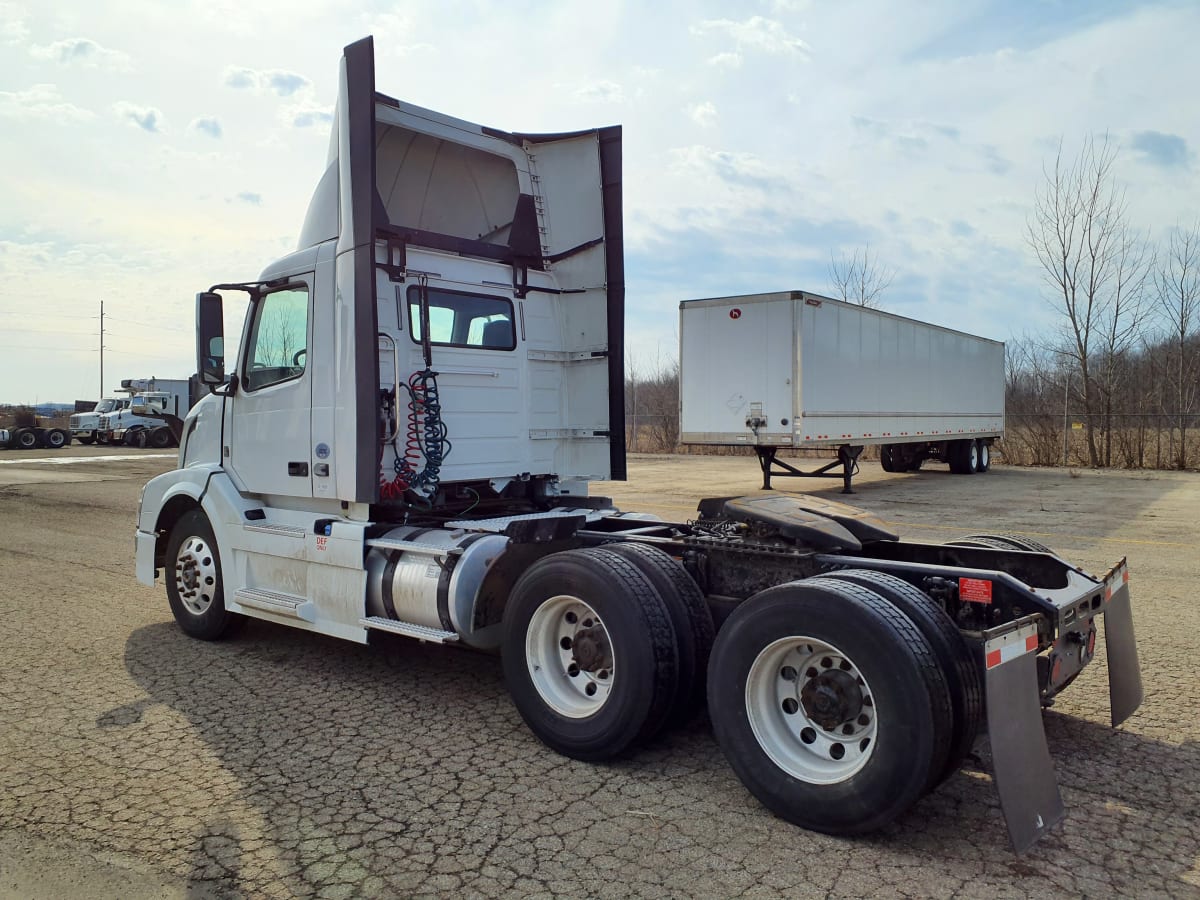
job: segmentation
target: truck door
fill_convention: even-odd
[[[311,402],[312,393],[308,349],[310,345],[312,312],[312,274],[306,274],[264,294],[251,306],[240,356],[238,388],[229,408],[226,448],[227,462],[243,490],[252,494],[298,497],[312,497]]]

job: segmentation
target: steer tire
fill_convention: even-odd
[[[93,444],[95,441],[95,435],[80,435],[76,438],[80,444],[89,445]]]
[[[939,604],[923,591],[896,576],[871,570],[842,570],[829,573],[825,577],[860,585],[868,589],[893,605],[913,622],[928,642],[946,679],[953,713],[953,725],[948,758],[940,773],[933,773],[934,779],[926,788],[931,790],[958,770],[964,758],[970,753],[982,726],[985,713],[983,685],[970,648],[953,620]]]
[[[582,549],[552,553],[531,565],[513,587],[505,610],[502,661],[508,689],[521,716],[538,739],[565,756],[589,762],[613,758],[655,734],[664,723],[678,690],[679,666],[675,632],[667,606],[654,584],[631,560],[605,549]]]
[[[989,533],[983,534],[969,535],[953,543],[964,545],[964,541],[987,541],[989,546],[1001,548],[1056,555],[1051,548],[1033,539],[1018,534],[1008,533]]]
[[[168,448],[172,444],[173,440],[172,434],[169,428],[165,426],[158,426],[149,431],[148,442],[153,448],[160,449]]]
[[[167,546],[165,579],[169,603],[173,614],[181,629],[191,637],[204,640],[217,640],[229,634],[244,622],[244,616],[229,611],[225,608],[219,550],[210,524],[203,511],[194,508],[180,517],[171,531]]]
[[[869,589],[830,578],[814,578],[773,587],[756,594],[734,610],[718,634],[709,668],[709,709],[715,735],[730,764],[751,793],[776,814],[804,828],[834,834],[856,834],[876,830],[895,820],[920,798],[931,778],[943,770],[950,750],[952,713],[946,678],[928,641],[908,617]]]
[[[694,580],[680,562],[665,552],[645,544],[627,542],[608,544],[603,548],[629,560],[651,581],[665,602],[673,625],[679,653],[679,679],[678,694],[666,721],[667,725],[681,724],[690,719],[705,702],[707,666],[715,635],[715,626],[704,596]]]

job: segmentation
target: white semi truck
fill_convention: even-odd
[[[196,296],[199,376],[211,389],[184,421],[178,468],[149,481],[138,506],[136,577],[149,585],[162,573],[171,610],[184,633],[212,641],[250,617],[362,643],[384,634],[498,652],[513,701],[532,731],[551,749],[581,760],[603,760],[628,751],[707,704],[718,742],[751,792],[780,816],[808,828],[847,835],[880,828],[956,771],[984,728],[990,733],[996,781],[1012,841],[1024,849],[1063,815],[1040,711],[1093,658],[1099,617],[1104,616],[1113,722],[1122,722],[1142,701],[1125,562],[1096,578],[1019,535],[971,536],[945,546],[905,542],[868,512],[818,499],[775,494],[702,500],[695,520],[676,523],[621,510],[589,492],[589,482],[624,478],[622,359],[624,296],[620,127],[553,135],[518,134],[474,125],[376,93],[371,38],[345,48],[329,155],[293,254],[268,265],[257,282],[218,284]],[[223,296],[232,291],[250,298],[237,359],[224,357]]]
[[[69,423],[70,432],[73,439],[83,444],[91,444],[96,441],[102,418],[106,415],[118,412],[124,408],[128,408],[131,398],[129,394],[102,398],[90,412],[76,413],[70,416]]]
[[[844,478],[844,493],[849,493],[858,458],[865,446],[878,446],[884,471],[917,471],[927,459],[945,462],[958,474],[984,473],[989,470],[992,443],[1004,434],[1004,343],[802,291],[786,291],[683,301],[680,305],[681,443],[753,447],[761,464],[764,488],[771,488],[771,477],[819,476]],[[807,473],[777,456],[779,449],[837,449],[837,461]]]
[[[129,392],[130,398],[118,407],[101,416],[96,432],[96,440],[103,443],[164,448],[177,444],[176,429],[171,427],[170,420],[180,421],[191,407],[191,387],[189,379],[161,379],[152,377],[141,379],[125,379],[121,381],[122,390]]]

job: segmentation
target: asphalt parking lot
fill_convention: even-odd
[[[778,480],[776,487],[848,499],[879,514],[908,538],[937,541],[977,531],[1013,531],[1035,537],[1095,573],[1127,555],[1147,701],[1120,730],[1110,729],[1103,653],[1044,717],[1069,817],[1027,855],[1010,852],[984,749],[977,766],[961,771],[881,834],[850,841],[802,831],[773,817],[746,792],[725,761],[703,716],[620,763],[592,766],[556,756],[528,733],[506,694],[498,658],[406,642],[366,648],[255,621],[226,643],[206,644],[183,637],[172,622],[163,590],[135,583],[132,528],[143,481],[174,464],[172,455],[91,447],[44,454],[0,452],[0,897],[391,896],[911,896],[1200,895],[1200,607],[1194,597],[1200,574],[1200,475],[1184,473],[1076,472],[995,467],[986,476],[950,476],[943,467],[892,476],[865,462],[856,498],[840,497],[840,482]],[[687,518],[700,497],[756,492],[760,479],[753,458],[634,457],[628,484],[607,485],[622,507]]]

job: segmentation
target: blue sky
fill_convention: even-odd
[[[1200,83],[1200,4],[1087,2],[924,2],[767,0],[739,3],[339,3],[296,0],[96,3],[0,1],[0,401],[67,400],[98,395],[97,315],[103,298],[107,315],[106,387],[123,377],[186,375],[193,367],[193,295],[213,282],[254,278],[270,260],[292,248],[324,158],[341,46],[366,34],[375,34],[379,90],[421,105],[507,130],[555,132],[620,122],[625,128],[625,212],[629,350],[642,369],[674,356],[678,301],[692,297],[786,289],[829,290],[828,258],[866,244],[897,274],[882,303],[892,311],[1000,339],[1055,326],[1022,234],[1044,163],[1062,141],[1070,156],[1088,134],[1109,134],[1122,146],[1116,173],[1127,189],[1131,220],[1156,234],[1197,216],[1199,120],[1193,85]]]

